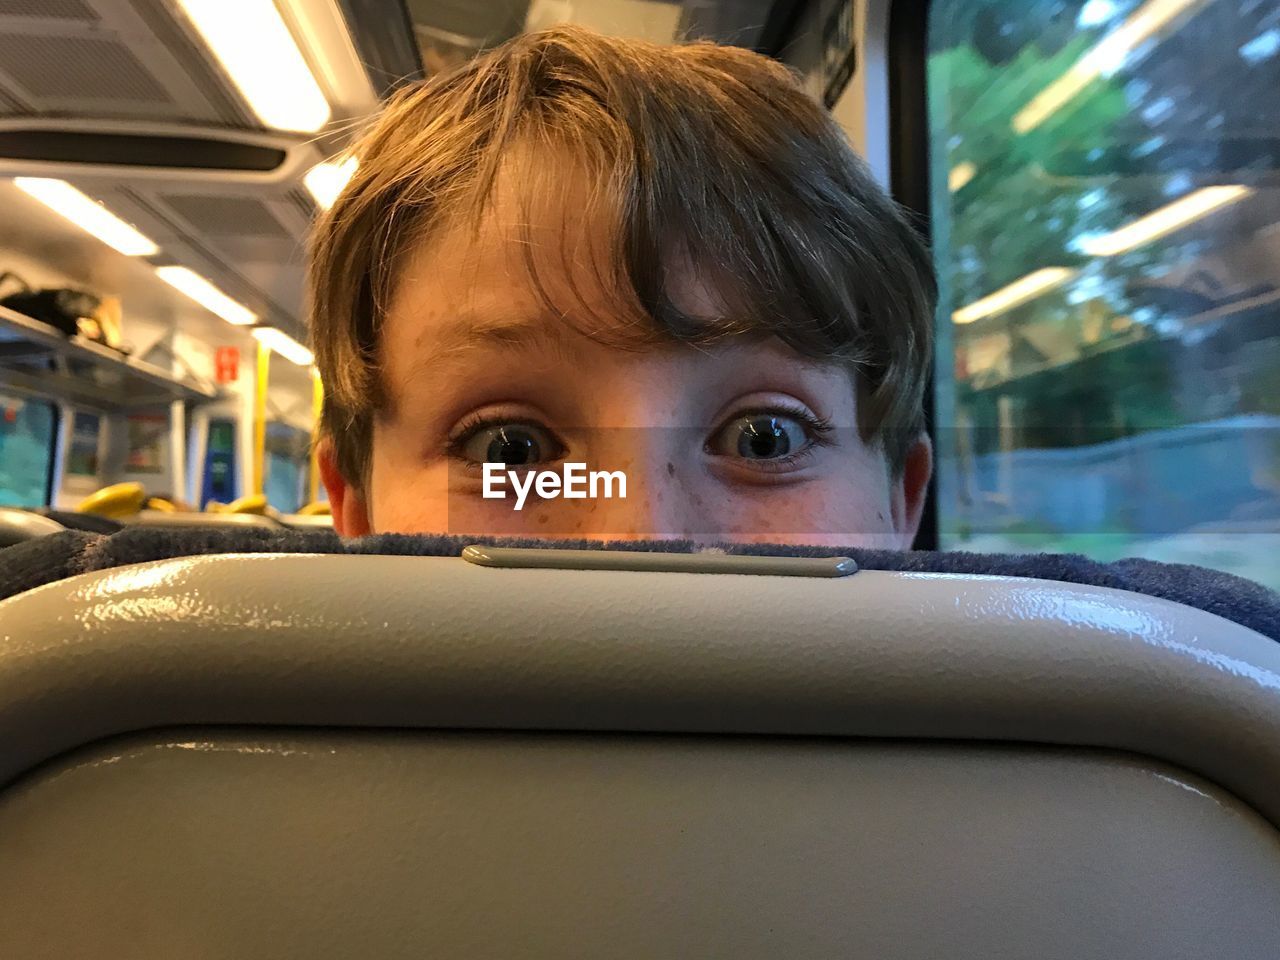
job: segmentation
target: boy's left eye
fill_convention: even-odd
[[[736,417],[716,431],[708,443],[708,451],[716,455],[752,461],[783,461],[804,451],[811,443],[810,428],[797,417],[777,412],[758,412]]]

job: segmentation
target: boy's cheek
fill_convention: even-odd
[[[389,443],[380,446],[375,442],[368,500],[368,508],[371,530],[377,533],[439,533],[448,531],[447,472],[443,463],[437,466],[428,465],[412,457],[396,454],[404,448]]]

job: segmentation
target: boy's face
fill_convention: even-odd
[[[407,256],[383,327],[381,350],[386,409],[375,421],[371,471],[366,490],[346,486],[326,455],[325,477],[340,534],[434,532],[607,539],[666,538],[909,547],[918,525],[932,459],[926,437],[918,440],[900,477],[892,478],[881,450],[862,441],[856,428],[856,391],[846,368],[806,359],[779,342],[737,339],[712,347],[666,344],[629,349],[600,342],[580,332],[585,329],[616,336],[649,323],[611,294],[597,255],[606,248],[608,229],[573,199],[577,189],[558,191],[558,199],[531,203],[509,187],[515,177],[502,177],[478,231],[468,226],[444,227]],[[530,487],[519,511],[516,488],[531,471],[562,471],[566,462],[584,463],[586,471],[623,471],[626,498],[604,496],[570,499]],[[717,300],[692,270],[675,270],[668,291],[688,313],[715,313]],[[502,463],[516,474],[489,485],[502,499],[484,497],[484,462]],[[544,296],[540,296],[528,269],[531,254]],[[566,316],[548,313],[547,298]]]

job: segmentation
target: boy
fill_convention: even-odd
[[[664,537],[908,547],[916,533],[932,461],[922,413],[936,291],[928,255],[897,208],[878,188],[831,119],[781,65],[742,49],[704,44],[663,47],[561,28],[524,36],[397,96],[354,150],[361,164],[347,188],[317,226],[310,265],[311,320],[317,361],[326,390],[319,457],[338,532],[351,537],[373,532],[490,533],[615,539]],[[621,481],[575,497],[565,466]]]

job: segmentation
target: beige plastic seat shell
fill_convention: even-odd
[[[0,548],[6,547],[22,542],[65,530],[64,526],[53,519],[25,510],[16,508],[0,507]]]
[[[333,529],[333,519],[330,515],[281,514],[279,521],[284,526],[295,529]]]
[[[177,528],[200,527],[257,527],[271,529],[279,529],[280,525],[271,518],[263,515],[198,512],[174,512],[150,510],[143,510],[134,515],[123,518],[122,522],[128,525]]]
[[[1280,647],[1260,635],[1197,609],[1105,589],[1014,579],[863,572],[841,579],[481,568],[450,558],[257,556],[173,560],[75,578],[0,603],[0,890],[0,956],[136,956],[640,956],[1113,957],[1277,957],[1280,947]]]

